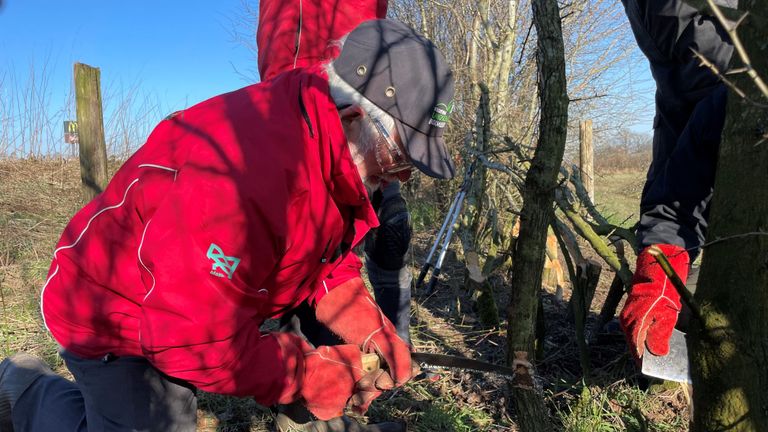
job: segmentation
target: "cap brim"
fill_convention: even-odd
[[[395,119],[395,123],[399,134],[412,161],[415,167],[430,177],[441,179],[450,179],[454,177],[455,173],[455,167],[448,155],[444,140],[442,136],[429,136]]]

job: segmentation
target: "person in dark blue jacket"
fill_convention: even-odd
[[[650,69],[657,86],[655,98],[656,112],[653,125],[653,156],[640,202],[640,221],[637,233],[640,249],[633,284],[620,319],[633,355],[640,358],[647,347],[655,355],[666,355],[669,350],[669,340],[682,308],[679,296],[647,250],[652,245],[659,245],[682,280],[686,280],[691,266],[704,242],[725,113],[727,89],[716,73],[702,64],[696,53],[704,57],[723,73],[728,70],[734,47],[721,23],[705,11],[700,11],[681,0],[622,0],[638,45],[649,61]],[[714,0],[722,7],[737,8],[737,0]]]

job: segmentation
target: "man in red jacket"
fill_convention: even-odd
[[[159,124],[145,143],[119,170],[104,191],[72,218],[59,241],[40,301],[45,324],[62,348],[61,354],[77,383],[55,376],[32,356],[16,355],[0,364],[0,428],[22,430],[195,430],[196,413],[195,389],[230,395],[251,396],[264,405],[302,401],[320,420],[339,416],[348,405],[363,412],[381,391],[406,383],[412,376],[409,348],[367,292],[359,275],[360,262],[351,250],[378,221],[367,196],[383,181],[407,178],[413,166],[435,178],[451,178],[455,172],[442,137],[452,104],[453,75],[435,45],[398,21],[369,20],[356,27],[346,39],[337,58],[329,64],[293,69],[265,82],[215,97],[171,116]],[[312,347],[294,333],[261,333],[261,324],[306,301],[315,309],[318,320],[343,339],[347,345]],[[360,352],[378,352],[388,368],[364,374]]]
[[[286,71],[329,61],[339,54],[334,42],[365,20],[386,17],[387,0],[361,0],[353,2],[341,2],[329,0],[260,0],[257,36],[259,74],[263,80],[268,80]],[[379,222],[379,227],[371,231],[365,240],[365,268],[377,303],[386,317],[391,321],[404,341],[410,343],[409,327],[412,272],[405,263],[405,256],[410,244],[411,231],[410,218],[405,201],[400,192],[400,181],[393,181],[384,184],[372,194],[371,201]],[[350,418],[333,419],[327,423],[313,420],[308,411],[299,404],[278,406],[275,422],[279,431],[317,430],[327,426],[333,429],[345,422],[353,430],[384,431],[404,430],[399,423],[382,423],[360,427]],[[314,345],[333,345],[344,343],[317,320],[313,309],[306,302],[282,317],[281,322],[284,326],[298,332]]]

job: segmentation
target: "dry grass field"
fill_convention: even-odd
[[[60,373],[67,374],[56,353],[56,344],[46,332],[39,315],[39,293],[47,274],[53,248],[67,220],[81,205],[78,161],[46,160],[0,160],[0,359],[21,350],[41,356]],[[544,297],[546,328],[543,357],[539,363],[541,381],[558,430],[570,431],[687,431],[687,412],[685,400],[680,388],[652,385],[641,379],[624,349],[623,340],[615,334],[607,335],[592,347],[593,373],[588,382],[582,381],[572,324],[566,320],[567,289],[564,300],[547,291]],[[406,422],[410,431],[515,431],[514,412],[508,414],[508,390],[505,378],[463,371],[441,371],[442,379],[434,383],[415,383],[384,395],[375,402],[368,414],[368,420],[393,420]],[[436,293],[428,298],[414,297],[412,304],[412,331],[415,348],[419,350],[460,354],[493,362],[503,362],[506,322],[498,329],[482,329],[474,313],[470,296],[462,287],[462,266],[453,256],[444,266],[445,274]],[[269,410],[249,400],[201,394],[198,431],[264,431],[272,428]],[[637,206],[643,175],[639,170],[598,175],[596,201],[613,222],[631,225]],[[413,271],[417,272],[433,240],[428,230],[417,233],[410,262]],[[501,276],[494,282],[500,310],[506,305],[505,280]],[[593,303],[593,313],[601,306]],[[413,212],[423,211],[415,204]]]
[[[630,227],[638,220],[639,204],[645,173],[643,170],[623,171],[608,173],[596,174],[595,201],[598,208],[612,223],[626,227]]]

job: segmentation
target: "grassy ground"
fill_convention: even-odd
[[[621,171],[623,172],[597,174],[595,185],[595,201],[598,208],[608,219],[611,223],[630,228],[638,220],[639,203],[645,176],[645,172],[637,171]]]
[[[0,358],[19,351],[26,351],[41,356],[61,374],[68,375],[56,353],[56,345],[48,335],[39,316],[39,292],[44,283],[54,245],[66,222],[81,205],[77,161],[0,161]],[[546,333],[544,355],[537,365],[547,402],[559,431],[687,431],[686,403],[682,391],[675,387],[650,386],[638,378],[634,366],[627,356],[620,336],[608,333],[592,347],[593,371],[585,382],[581,373],[571,323],[566,319],[567,291],[563,300],[549,290],[544,299]],[[364,421],[393,420],[407,423],[409,431],[516,431],[515,410],[509,407],[509,393],[505,378],[463,371],[441,371],[442,378],[434,383],[415,383],[384,395],[373,404]],[[459,354],[499,363],[503,363],[506,322],[498,329],[484,329],[478,324],[469,294],[461,286],[462,265],[451,256],[444,267],[445,275],[436,293],[429,297],[414,297],[412,304],[412,331],[415,348],[419,350]],[[271,429],[271,417],[268,410],[252,401],[203,393],[199,400],[199,431],[265,431]],[[643,174],[629,172],[597,176],[597,200],[616,223],[632,224],[628,217],[635,212]],[[409,262],[416,273],[433,240],[428,231],[417,233]],[[501,311],[506,304],[506,281],[501,276],[494,281]],[[431,208],[431,217],[439,223],[443,217]]]

